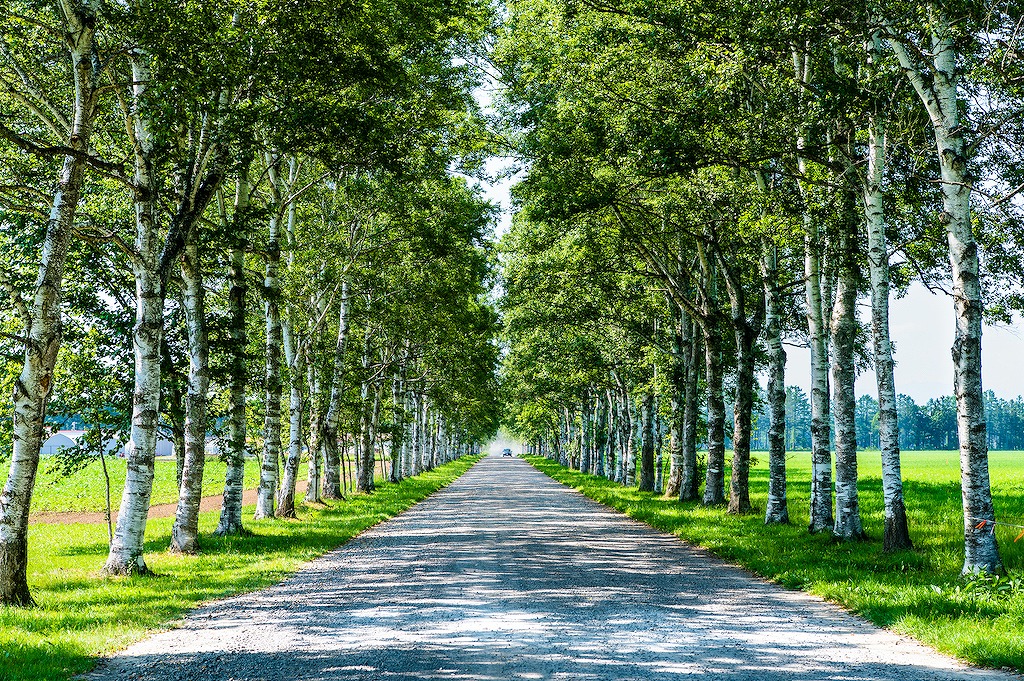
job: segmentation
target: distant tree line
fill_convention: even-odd
[[[897,396],[897,410],[900,424],[899,445],[901,450],[956,450],[958,446],[955,397],[950,395],[930,399],[921,406],[909,395],[901,394]],[[998,397],[990,390],[985,392],[984,403],[987,427],[988,448],[992,450],[1024,450],[1024,397],[1020,396],[1009,400]],[[811,416],[810,400],[804,390],[796,386],[787,386],[785,443],[787,451],[811,449],[811,437],[809,427]],[[879,449],[879,404],[873,396],[865,394],[859,397],[856,403],[856,436],[859,448]],[[765,401],[760,399],[756,408],[752,437],[753,449],[765,451],[768,447],[770,419]]]

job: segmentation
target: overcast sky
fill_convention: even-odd
[[[942,294],[932,294],[922,286],[914,284],[905,298],[892,300],[890,316],[896,363],[895,376],[897,392],[909,395],[920,404],[931,398],[953,393],[953,368],[951,354],[954,331],[954,317],[952,299]],[[982,374],[984,388],[993,390],[998,396],[1009,399],[1024,394],[1024,326],[1018,318],[1013,326],[985,327],[983,334]],[[809,350],[787,345],[787,385],[797,385],[809,392]],[[498,227],[499,236],[508,228],[512,210],[509,194],[510,180],[482,185],[486,196],[503,207]],[[875,375],[869,371],[858,377],[857,394],[875,394]],[[495,160],[488,164],[488,171],[495,175],[504,165],[502,161]],[[860,300],[860,314],[865,323],[868,318],[867,300]]]

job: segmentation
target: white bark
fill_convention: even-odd
[[[305,406],[305,396],[303,391],[306,369],[304,360],[305,355],[301,340],[296,339],[293,323],[282,321],[282,333],[284,341],[286,360],[289,367],[289,439],[288,454],[285,462],[276,515],[280,517],[295,518],[295,498],[297,481],[303,446],[303,426]]]
[[[133,337],[135,364],[135,381],[131,435],[127,451],[127,473],[114,536],[104,571],[110,574],[149,573],[143,557],[143,543],[153,481],[161,383],[161,350],[165,285],[160,267],[162,241],[158,221],[157,183],[153,174],[152,159],[155,143],[149,120],[143,115],[133,115],[132,120],[135,163],[135,201],[136,227],[134,272],[136,288],[136,320]],[[150,78],[146,55],[134,53],[131,57],[135,103],[141,101]]]
[[[373,436],[371,426],[373,406],[371,399],[371,386],[369,380],[371,346],[370,341],[370,330],[366,329],[364,335],[364,343],[362,359],[363,379],[360,388],[360,412],[359,433],[360,445],[357,449],[356,466],[356,488],[358,492],[369,493],[374,490],[374,478],[375,456],[373,445]]]
[[[48,220],[32,301],[22,312],[27,313],[25,355],[21,373],[15,385],[13,417],[13,451],[7,480],[0,495],[0,605],[29,605],[33,603],[27,583],[28,541],[28,518],[41,447],[46,408],[52,385],[53,372],[62,337],[61,304],[65,263],[84,178],[85,162],[81,156],[66,156],[60,170]],[[82,3],[73,7],[65,5],[70,56],[75,90],[73,124],[68,145],[78,153],[89,150],[96,108],[94,75],[91,61],[98,3]]]
[[[882,463],[882,476],[884,507],[884,532],[883,545],[886,551],[903,550],[911,547],[903,493],[893,356],[889,324],[889,300],[890,288],[888,247],[885,230],[884,182],[886,138],[884,128],[877,113],[870,118],[868,133],[868,165],[864,188],[864,202],[865,220],[868,242],[868,260],[871,293],[873,350],[879,407],[879,445]],[[874,44],[870,50],[873,63],[878,57],[878,48]]]
[[[341,484],[341,463],[338,451],[339,430],[344,392],[345,366],[344,362],[350,322],[349,315],[350,299],[347,281],[343,281],[340,294],[338,332],[336,338],[329,403],[324,422],[322,445],[324,452],[324,481],[323,496],[327,499],[340,499],[343,495]]]
[[[403,467],[405,444],[405,430],[400,424],[402,412],[402,401],[404,394],[400,377],[395,376],[392,381],[392,428],[390,452],[391,467],[389,481],[393,483],[400,482],[404,476]]]
[[[767,392],[770,421],[768,437],[769,441],[769,480],[765,519],[765,524],[788,524],[789,518],[787,496],[787,485],[785,439],[785,404],[786,400],[785,377],[786,353],[782,343],[781,328],[781,293],[778,280],[777,252],[775,246],[767,246],[762,261],[762,275],[765,291],[765,330],[769,361]]]
[[[837,274],[838,281],[831,323],[833,356],[832,371],[836,458],[835,469],[835,520],[833,532],[836,537],[847,541],[865,538],[859,508],[856,426],[856,416],[854,348],[856,325],[856,275],[852,241],[855,236],[842,233],[837,244],[841,254]]]
[[[821,276],[819,251],[821,246],[816,222],[808,215],[804,219],[805,235],[805,287],[811,362],[811,407],[812,473],[809,530],[814,533],[832,530],[834,522],[832,508],[832,471],[829,414],[828,356],[821,290]]]
[[[958,95],[959,87],[958,56],[949,23],[940,6],[934,2],[928,4],[931,43],[927,51],[933,54],[931,64],[922,64],[910,56],[902,36],[892,35],[889,42],[930,117],[935,138],[941,174],[944,212],[941,217],[946,226],[955,311],[955,338],[952,350],[960,452],[965,544],[964,574],[999,572],[1003,568],[994,531],[994,512],[988,466],[987,431],[985,420],[981,374],[982,303],[978,246],[972,233],[970,200],[971,194],[963,127],[960,120]],[[926,80],[922,74],[923,69],[931,70],[931,78]]]
[[[322,488],[322,452],[323,420],[325,415],[322,408],[323,396],[321,392],[322,385],[320,375],[311,355],[306,362],[307,380],[310,404],[308,456],[308,482],[304,501],[311,503],[320,503]]]
[[[412,439],[408,454],[409,459],[407,467],[407,474],[411,476],[421,473],[420,464],[422,453],[424,432],[423,421],[423,405],[424,399],[422,395],[419,391],[414,391],[412,398]]]
[[[264,444],[256,509],[254,517],[258,519],[274,517],[278,481],[281,446],[281,407],[282,395],[281,362],[283,335],[280,316],[280,285],[278,274],[280,255],[280,213],[276,213],[271,217],[264,282],[266,338],[265,343],[265,411],[263,429]]]
[[[648,388],[645,392],[641,408],[641,450],[638,486],[639,491],[655,492],[655,458],[654,435],[654,396],[653,389]]]
[[[185,454],[179,490],[179,497],[170,545],[171,550],[186,553],[198,553],[198,523],[204,470],[207,417],[207,397],[209,385],[209,349],[202,264],[197,246],[194,241],[186,247],[182,267],[183,298],[190,362],[186,403],[185,440]]]
[[[244,482],[246,431],[246,380],[245,355],[247,342],[245,326],[246,284],[244,268],[244,250],[240,246],[231,249],[230,260],[229,317],[230,359],[230,409],[228,417],[228,435],[225,456],[226,468],[222,507],[218,526],[213,534],[221,536],[243,533],[242,510]],[[241,182],[239,192],[247,195],[249,189]]]
[[[305,363],[307,339],[300,333],[296,310],[290,303],[281,324],[283,344],[289,379],[289,439],[288,454],[285,462],[282,483],[279,492],[277,517],[295,518],[295,496],[300,462],[303,449],[303,427],[305,404],[304,383],[306,379],[306,370]],[[286,224],[286,232],[288,243],[288,256],[287,261],[289,269],[293,268],[297,243],[295,235],[296,203],[291,201],[288,207],[288,216]]]

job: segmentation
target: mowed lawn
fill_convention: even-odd
[[[245,537],[214,538],[210,534],[217,525],[218,511],[200,515],[203,553],[199,556],[172,555],[167,552],[173,517],[148,521],[146,536],[147,562],[157,576],[107,579],[99,574],[107,554],[106,524],[31,525],[29,580],[38,607],[23,609],[0,607],[0,681],[59,681],[92,668],[97,654],[116,650],[167,624],[204,601],[253,590],[278,582],[306,562],[338,546],[369,527],[399,513],[457,478],[478,459],[468,456],[398,484],[380,483],[373,495],[358,495],[318,508],[299,506],[299,519],[251,521],[253,507],[245,508],[246,526],[254,535]]]
[[[105,510],[105,482],[101,465],[97,458],[82,470],[70,476],[61,476],[52,469],[52,459],[44,458],[41,462],[32,500],[31,513],[50,512],[97,512]],[[176,461],[171,457],[161,457],[156,460],[151,504],[156,505],[177,502],[179,492],[176,477]],[[219,495],[223,493],[226,464],[221,459],[211,457],[206,460],[204,467],[203,496]],[[126,475],[126,463],[124,459],[108,456],[106,463],[111,485],[111,503],[114,510],[118,509]],[[258,459],[246,459],[244,489],[255,489],[259,482],[260,464]]]
[[[809,452],[792,453],[788,456],[790,527],[764,526],[762,515],[767,495],[767,455],[755,452],[757,462],[751,472],[751,498],[760,513],[747,516],[730,516],[722,507],[708,508],[692,502],[682,503],[627,489],[600,478],[565,469],[546,459],[531,456],[530,461],[544,472],[595,499],[644,522],[711,550],[717,555],[787,587],[802,589],[840,604],[874,622],[916,638],[944,652],[980,665],[1024,670],[1024,540],[1014,541],[1022,529],[1000,526],[996,531],[1009,576],[993,584],[959,578],[964,555],[958,452],[904,452],[903,465],[910,529],[915,549],[886,555],[882,550],[883,507],[878,452],[865,451],[859,455],[861,510],[869,541],[843,544],[824,536],[808,535]],[[989,457],[997,520],[1024,525],[1024,452],[993,452]]]

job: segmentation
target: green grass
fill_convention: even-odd
[[[1002,527],[997,530],[1003,559],[1012,576],[1018,576],[1017,588],[1003,592],[978,583],[964,584],[959,577],[963,559],[963,533],[957,452],[905,452],[902,462],[913,550],[887,554],[881,548],[883,514],[878,452],[861,453],[861,510],[869,541],[845,544],[807,533],[810,474],[809,453],[795,453],[788,458],[790,527],[764,526],[762,515],[732,516],[721,509],[670,500],[622,487],[604,479],[572,471],[541,457],[528,457],[533,466],[595,500],[695,544],[786,587],[805,590],[839,604],[877,624],[911,636],[946,653],[982,666],[1024,668],[1024,579],[1019,579],[1024,563],[1024,540],[1013,543],[1020,530]],[[990,462],[997,519],[1024,525],[1024,452],[992,452]],[[767,494],[767,456],[755,454],[759,461],[751,472],[751,502],[763,513]]]
[[[373,495],[356,495],[322,509],[299,507],[299,521],[271,520],[246,522],[254,537],[213,538],[210,534],[217,524],[218,512],[202,513],[203,553],[195,558],[166,553],[173,517],[148,522],[146,538],[147,562],[157,577],[106,578],[98,575],[108,552],[105,525],[35,525],[30,528],[30,586],[39,606],[27,609],[0,607],[0,681],[59,681],[91,669],[98,654],[118,649],[171,622],[204,601],[253,590],[276,583],[308,561],[336,547],[368,528],[402,511],[459,477],[478,459],[466,457],[396,485],[382,483]]]
[[[31,512],[96,512],[105,510],[105,485],[101,467],[98,459],[79,472],[69,477],[58,476],[51,469],[51,460],[44,459],[41,463],[32,501]],[[160,458],[156,462],[151,504],[156,505],[177,502],[178,496],[175,459],[171,458]],[[208,458],[204,467],[203,496],[215,495],[223,493],[225,471],[225,463],[219,459]],[[107,458],[107,466],[111,482],[111,502],[114,509],[118,507],[125,480],[126,461],[118,458]],[[259,480],[259,461],[250,458],[246,462],[245,489],[255,489]]]

